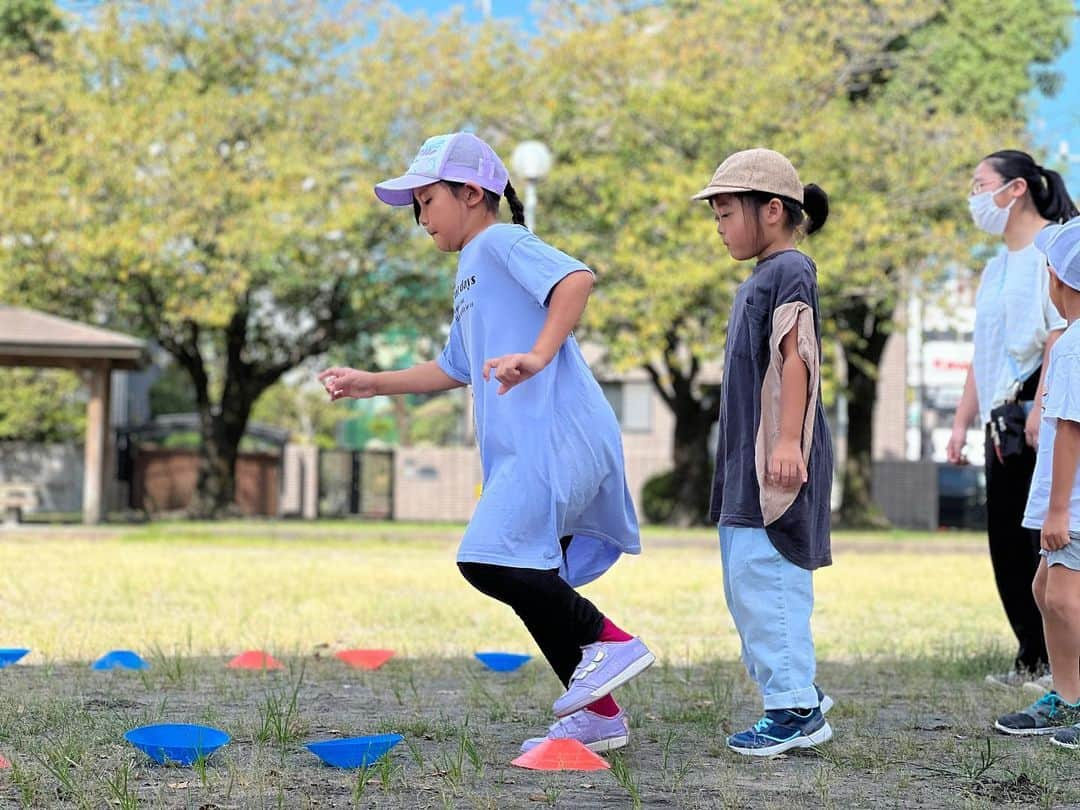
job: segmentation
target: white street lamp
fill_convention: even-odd
[[[530,230],[535,230],[535,215],[537,199],[536,192],[536,183],[550,172],[553,160],[550,150],[542,142],[531,140],[520,143],[514,150],[511,157],[511,166],[516,174],[526,179],[524,204],[526,225]]]

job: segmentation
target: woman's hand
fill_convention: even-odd
[[[772,482],[786,489],[797,488],[808,481],[808,475],[801,448],[798,442],[782,441],[775,447],[767,469],[767,478]]]
[[[376,374],[370,372],[344,367],[333,367],[325,370],[318,375],[318,380],[322,382],[332,401],[348,397],[360,399],[370,398],[377,394],[376,385]]]
[[[500,395],[504,394],[512,388],[534,376],[545,368],[548,362],[536,352],[528,352],[507,355],[487,360],[483,369],[483,376],[486,381],[490,381],[493,370],[495,379],[502,384],[496,393]]]
[[[1029,413],[1025,423],[1025,438],[1028,445],[1033,448],[1037,449],[1038,445],[1041,419],[1041,407],[1035,406]]]
[[[967,436],[967,431],[965,426],[962,425],[953,427],[952,433],[946,449],[947,459],[950,464],[959,465],[966,465],[969,463],[966,452]]]

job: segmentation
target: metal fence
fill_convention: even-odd
[[[337,450],[323,450],[319,456],[319,515],[327,517],[355,516],[378,519],[390,519],[393,514],[394,456],[392,450],[371,450],[359,451]]]

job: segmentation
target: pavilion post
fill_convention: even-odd
[[[83,524],[95,524],[101,522],[105,514],[104,505],[109,436],[110,387],[110,364],[105,363],[88,368],[90,394],[87,406],[83,499]]]

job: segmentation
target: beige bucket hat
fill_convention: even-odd
[[[803,186],[793,165],[784,155],[770,149],[755,148],[734,153],[724,160],[716,170],[708,186],[693,196],[693,200],[705,200],[720,194],[753,191],[764,192],[793,199],[801,205],[804,201]]]

